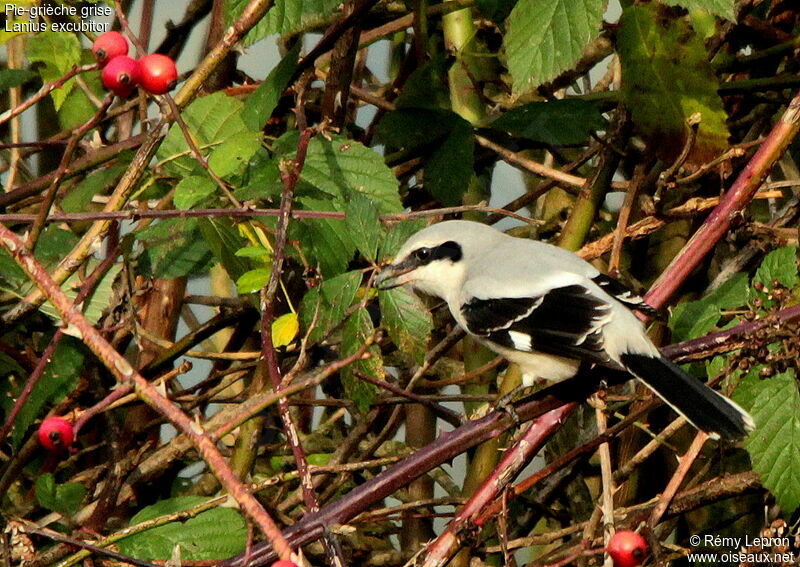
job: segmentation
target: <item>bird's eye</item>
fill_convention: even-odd
[[[420,261],[426,261],[430,258],[431,254],[431,248],[421,248],[414,251],[414,256]]]

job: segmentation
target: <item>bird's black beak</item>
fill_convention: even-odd
[[[412,277],[407,275],[419,266],[409,258],[395,264],[391,264],[382,269],[376,278],[374,284],[377,289],[382,290],[386,290],[401,286],[411,281]]]

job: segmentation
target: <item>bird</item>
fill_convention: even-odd
[[[531,386],[538,379],[560,381],[575,376],[583,363],[623,372],[637,378],[677,412],[713,439],[738,440],[755,428],[754,420],[745,410],[665,358],[649,338],[634,310],[646,312],[654,311],[642,298],[573,253],[551,244],[530,239],[514,237],[483,223],[463,220],[449,220],[428,226],[412,235],[401,247],[391,263],[382,268],[375,279],[375,285],[380,291],[408,284],[416,291],[445,300],[456,323],[465,331],[492,350],[521,367],[523,387]]]

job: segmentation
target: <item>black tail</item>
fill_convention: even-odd
[[[648,386],[671,407],[699,429],[707,433],[713,438],[737,439],[742,437],[755,427],[752,417],[735,403],[710,388],[700,381],[692,377],[675,364],[664,358],[655,358],[647,354],[622,354],[621,360],[628,370]]]

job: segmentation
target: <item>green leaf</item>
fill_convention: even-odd
[[[505,46],[508,62],[508,67],[513,79],[513,90],[517,93],[526,91],[535,86],[550,81],[569,68],[578,60],[587,44],[598,35],[606,5],[605,0],[519,0],[507,20],[507,32],[505,38]]]
[[[62,209],[66,212],[84,212],[88,209],[93,197],[101,194],[116,181],[128,167],[129,160],[120,160],[110,166],[96,169],[78,183],[65,195],[60,204]]]
[[[800,396],[794,371],[776,375],[760,384],[760,391],[751,409],[751,413],[756,423],[756,429],[745,441],[745,446],[751,457],[753,469],[760,474],[763,485],[773,494],[786,515],[791,515],[800,503]]]
[[[749,297],[749,286],[747,274],[741,272],[737,273],[705,297],[704,300],[714,304],[720,309],[732,309],[746,305]]]
[[[342,272],[353,258],[356,251],[356,245],[346,222],[338,219],[308,218],[293,224],[293,230],[297,231],[303,249],[313,262],[318,265],[323,276],[330,277]],[[299,198],[298,202],[306,209],[320,211],[343,211],[345,205],[340,201],[335,201],[328,199]]]
[[[177,209],[190,209],[195,205],[199,203],[216,192],[218,188],[215,182],[207,177],[195,175],[183,178],[176,186],[173,201],[174,204]]]
[[[773,280],[777,280],[782,285],[790,289],[796,287],[800,282],[798,278],[797,253],[797,246],[786,246],[778,249],[771,252],[765,257],[755,275],[753,281],[763,283],[767,289],[771,289]]]
[[[473,174],[474,156],[474,140],[472,127],[468,122],[462,119],[453,129],[450,134],[439,147],[434,150],[425,165],[425,187],[430,191],[432,195],[446,206],[453,206],[461,203],[463,195],[468,188]]]
[[[35,255],[37,259],[46,266],[49,266],[59,262],[71,251],[74,245],[78,243],[78,238],[70,231],[62,229],[55,225],[51,224],[43,230],[37,243]]]
[[[389,231],[381,243],[380,248],[379,259],[380,263],[392,260],[397,253],[410,236],[422,229],[426,226],[426,222],[422,219],[414,219],[395,224]]]
[[[91,119],[97,111],[95,104],[87,95],[83,88],[72,88],[66,95],[63,102],[58,110],[58,120],[62,130],[75,128]],[[101,100],[109,94],[102,84],[100,70],[81,73],[80,77],[88,91],[94,94],[96,100]],[[96,63],[93,56],[89,51],[83,51],[80,63],[83,65]]]
[[[39,71],[43,81],[50,82],[61,78],[75,66],[81,63],[81,50],[79,41],[73,33],[56,32],[48,30],[29,37],[26,43],[26,55],[31,63],[38,62],[43,63]],[[60,108],[69,93],[75,87],[75,78],[72,78],[59,88],[54,90],[50,93],[57,111]]]
[[[211,160],[214,156],[215,150],[226,141],[233,140],[240,135],[261,136],[246,127],[241,117],[241,113],[244,105],[241,101],[217,91],[216,93],[197,99],[182,112],[182,116],[200,152]],[[202,168],[191,154],[183,133],[178,124],[174,123],[157,152],[157,158],[164,162],[164,170],[170,174],[180,178],[194,174],[202,174]],[[251,146],[245,143],[244,151],[249,153]],[[242,160],[249,160],[256,151],[250,153]],[[230,155],[230,148],[222,150]]]
[[[271,270],[266,268],[255,268],[257,269],[250,270],[241,275],[236,281],[237,289],[239,294],[245,294],[260,291],[269,281]]]
[[[700,12],[709,13],[731,21],[735,21],[735,0],[664,0],[664,3],[671,6],[680,6],[690,11],[696,10]]]
[[[243,122],[252,130],[260,130],[266,124],[279,101],[297,67],[298,60],[302,41],[297,41],[294,46],[270,73],[259,87],[246,99],[242,115]]]
[[[272,252],[263,246],[247,246],[236,251],[235,254],[238,257],[256,258],[264,262],[266,262],[270,260],[272,256]]]
[[[198,219],[198,226],[206,243],[212,252],[214,257],[224,268],[231,280],[235,281],[250,268],[249,263],[241,259],[236,253],[245,244],[245,240],[239,233],[232,220],[224,218],[210,218],[206,219]]]
[[[354,301],[362,279],[361,273],[357,271],[351,271],[326,280],[319,286],[308,291],[303,298],[301,308],[301,319],[304,328],[308,330],[311,326],[316,312],[316,323],[309,336],[310,342],[316,342],[328,335],[334,327],[341,323],[347,311]]]
[[[357,248],[366,259],[372,262],[376,260],[379,239],[381,230],[378,212],[376,207],[372,200],[360,193],[354,193],[346,207],[346,221],[351,236]]]
[[[79,510],[86,493],[85,487],[79,483],[72,483],[56,484],[52,473],[44,473],[37,478],[35,484],[35,493],[37,501],[40,506],[59,513],[66,516],[70,516],[74,514]]]
[[[606,129],[607,123],[596,103],[579,99],[564,99],[545,102],[535,102],[522,105],[512,109],[502,115],[492,123],[492,128],[505,131],[534,141],[557,146],[584,142],[593,131]]]
[[[376,141],[397,149],[412,149],[432,145],[449,135],[457,123],[464,120],[450,110],[418,108],[401,108],[394,111],[388,112],[377,125],[375,133]]]
[[[247,47],[273,34],[286,35],[293,35],[299,32],[309,30],[325,24],[336,11],[341,2],[337,0],[276,0],[274,5],[260,22],[249,31],[242,42],[243,46]],[[225,15],[226,25],[231,26],[239,17],[250,0],[228,0],[225,4]]]
[[[171,279],[200,273],[210,268],[213,256],[198,227],[197,219],[168,219],[155,223],[136,233],[136,239],[145,247],[141,259],[142,272],[153,277]]]
[[[623,70],[623,94],[637,129],[649,140],[665,161],[671,163],[684,147],[689,131],[686,120],[699,112],[701,119],[696,139],[687,161],[690,166],[705,162],[715,157],[726,148],[729,134],[726,124],[726,114],[717,91],[718,80],[710,64],[701,38],[696,35],[687,20],[661,17],[657,4],[631,6],[623,11],[618,34],[618,48]]]
[[[247,539],[247,532],[245,521],[235,509],[218,507],[201,513],[195,517],[179,522],[174,522],[132,535],[119,541],[118,545],[121,553],[146,561],[165,561],[171,559],[174,547],[180,546],[180,558],[187,561],[205,561],[218,560],[238,554],[244,550]],[[196,506],[206,501],[203,497],[185,496],[160,501],[143,509],[131,519],[131,526]]]
[[[110,307],[115,296],[114,283],[122,268],[122,263],[113,265],[109,268],[83,303],[82,310],[85,317],[93,324],[98,322],[106,310]],[[83,281],[79,274],[75,273],[67,279],[61,287],[67,297],[74,301],[77,296]],[[39,310],[61,324],[61,318],[56,309],[49,302],[42,305]],[[100,264],[100,260],[92,259],[87,263],[89,274]]]
[[[84,354],[79,342],[70,337],[64,337],[55,350],[41,378],[37,382],[29,398],[15,419],[11,437],[12,445],[17,449],[25,438],[28,429],[41,415],[43,408],[60,402],[76,388],[85,361]],[[20,392],[12,387],[12,383],[4,379],[0,383],[0,405],[7,414]]]
[[[678,342],[699,337],[709,332],[715,325],[720,317],[720,309],[712,303],[701,300],[684,302],[675,307],[669,321],[669,325],[672,331],[672,341]]]
[[[350,197],[358,191],[373,200],[381,214],[399,213],[402,209],[398,193],[398,183],[392,172],[385,164],[382,156],[358,142],[335,135],[330,141],[318,135],[310,141],[304,166],[300,178],[332,196]]]
[[[448,81],[447,65],[443,57],[435,57],[412,73],[396,101],[397,109],[408,108],[439,110],[451,110]]]
[[[209,168],[220,177],[225,178],[235,173],[241,172],[261,146],[263,136],[261,132],[252,132],[248,131],[232,135],[214,148],[208,161]]]
[[[404,287],[379,292],[379,301],[383,324],[387,330],[390,337],[402,353],[406,354],[417,364],[422,364],[426,354],[428,340],[433,327],[432,317],[422,301],[412,292]]]
[[[33,79],[36,75],[36,73],[28,69],[4,69],[0,71],[0,93],[11,88],[18,87]]]
[[[363,413],[367,411],[372,403],[377,393],[377,386],[361,379],[358,375],[360,373],[370,377],[379,379],[383,377],[383,364],[380,350],[374,345],[367,350],[372,355],[368,359],[355,361],[343,368],[341,373],[342,381],[346,396],[355,403],[358,410]],[[356,353],[363,346],[374,330],[369,314],[365,308],[359,308],[346,322],[343,329],[342,348],[342,355],[346,357]]]
[[[251,159],[246,169],[241,187],[234,190],[234,195],[241,200],[263,200],[280,195],[282,187],[279,168],[276,160],[271,158],[265,149],[260,148]]]

